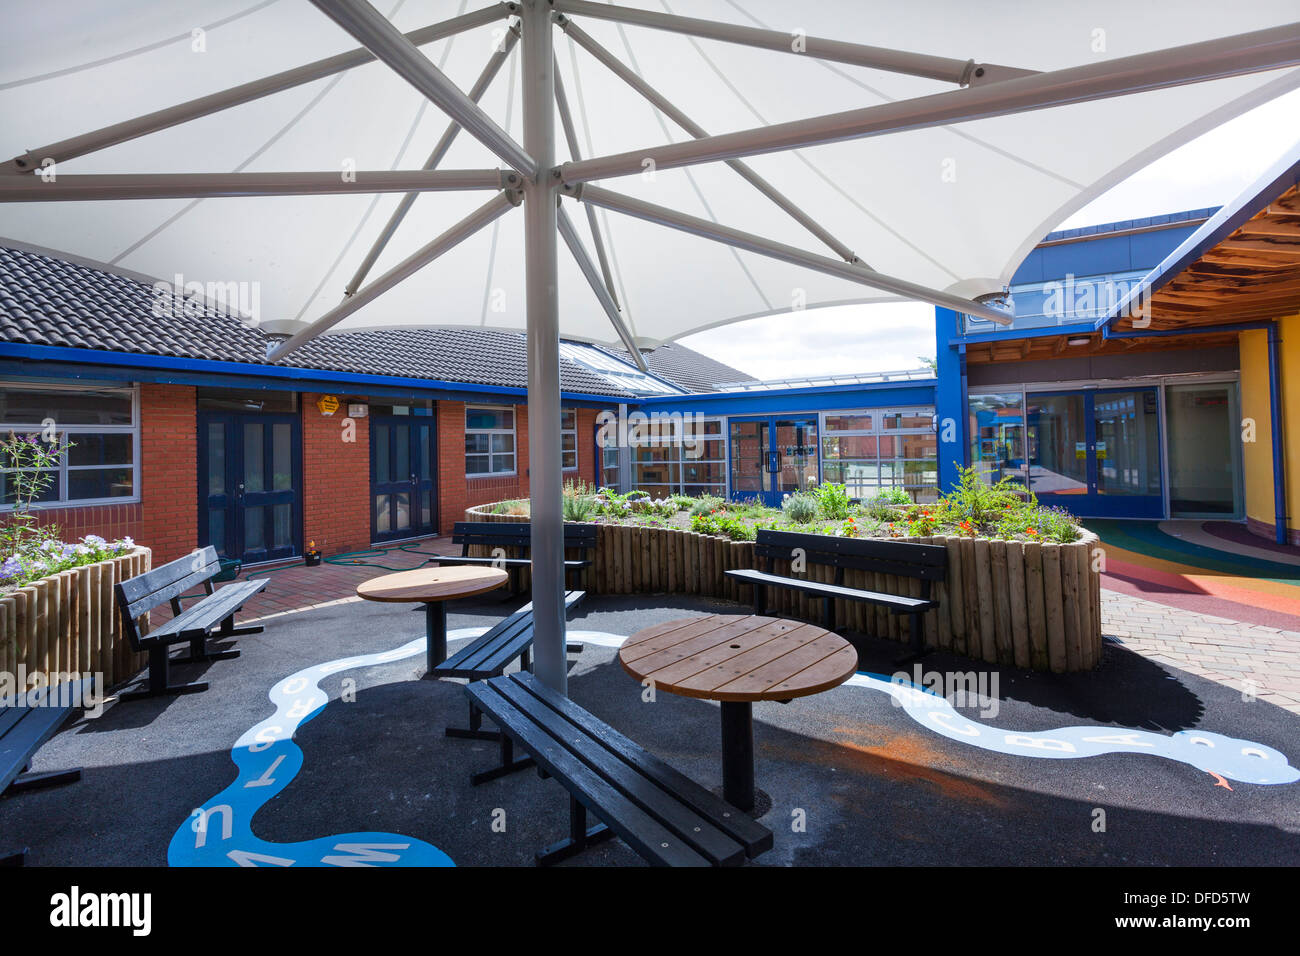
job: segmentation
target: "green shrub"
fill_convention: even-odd
[[[595,500],[591,497],[565,494],[562,499],[563,513],[563,520],[568,521],[583,522],[589,520],[596,507]]]
[[[880,521],[893,521],[897,515],[897,507],[912,504],[911,499],[907,492],[900,488],[885,488],[864,502],[864,509],[867,514]]]
[[[842,520],[849,517],[850,501],[845,485],[833,483],[824,483],[815,487],[812,493],[815,497],[820,515],[827,520]]]
[[[700,534],[722,536],[735,540],[754,540],[756,536],[756,530],[754,526],[746,522],[738,520],[723,513],[719,514],[706,513],[694,516],[691,522],[691,530]]]
[[[806,524],[811,522],[817,517],[819,508],[817,498],[803,492],[797,492],[785,496],[782,502],[782,510],[790,521],[797,524]]]
[[[705,495],[695,499],[689,509],[689,513],[693,517],[710,514],[708,513],[725,508],[725,502],[721,497]]]
[[[696,500],[693,496],[674,494],[669,497],[678,511],[689,510],[694,504]]]

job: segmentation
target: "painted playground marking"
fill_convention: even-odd
[[[292,741],[296,730],[323,711],[330,699],[318,686],[323,678],[344,671],[398,661],[424,653],[423,636],[386,652],[343,658],[305,668],[275,684],[268,693],[276,712],[243,734],[231,750],[239,773],[231,785],[196,809],[174,834],[167,853],[170,866],[454,866],[449,856],[430,844],[407,836],[378,832],[347,833],[295,843],[278,844],[259,839],[251,830],[252,816],[294,779],[304,763],[303,751]],[[1068,759],[1115,753],[1147,754],[1181,762],[1222,779],[1265,785],[1297,782],[1300,774],[1284,754],[1268,746],[1207,731],[1187,730],[1172,735],[1103,726],[1069,726],[1048,731],[1012,732],[965,718],[945,698],[909,682],[859,671],[845,685],[881,692],[892,698],[915,722],[947,738],[990,751],[1033,758]],[[566,639],[617,649],[627,638],[602,632],[568,631]],[[483,627],[451,630],[449,640],[471,638],[484,632]]]
[[[1289,765],[1286,755],[1265,745],[1202,730],[1187,730],[1168,735],[1140,730],[1100,726],[1073,726],[1038,732],[1012,732],[970,720],[959,713],[947,699],[907,681],[893,681],[882,675],[858,672],[846,684],[880,691],[891,696],[915,722],[948,738],[991,751],[1020,756],[1054,759],[1079,758],[1114,753],[1148,754],[1182,762],[1217,777],[1261,785],[1292,783],[1300,778],[1300,770]]]
[[[302,750],[292,741],[297,729],[322,712],[330,700],[318,682],[334,673],[398,661],[425,653],[426,638],[421,637],[386,652],[348,657],[304,668],[274,685],[268,693],[276,712],[244,733],[232,748],[232,758],[239,771],[234,783],[196,809],[174,834],[168,849],[169,866],[455,866],[449,856],[434,846],[414,838],[383,832],[348,833],[295,843],[277,844],[260,839],[251,831],[252,816],[295,778],[305,762]],[[588,631],[569,631],[567,639],[616,648],[625,640],[622,636]],[[473,638],[485,632],[486,628],[462,628],[448,632],[449,641]]]

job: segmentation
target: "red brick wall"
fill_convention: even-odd
[[[188,386],[145,384],[140,386],[140,450],[141,502],[44,510],[39,514],[43,524],[57,524],[65,541],[94,533],[111,540],[128,536],[152,549],[155,566],[190,552],[197,544],[197,449],[195,388]]]
[[[303,549],[311,541],[326,555],[367,548],[371,540],[369,416],[353,419],[355,427],[354,441],[344,441],[347,405],[365,400],[338,396],[341,407],[331,416],[323,415],[316,404],[321,395],[303,392],[301,399],[303,469]]]
[[[156,565],[190,552],[198,543],[197,427],[196,390],[191,386],[151,384],[141,384],[141,522],[137,542],[153,549],[153,561]]]

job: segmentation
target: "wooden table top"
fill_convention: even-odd
[[[754,615],[714,615],[676,620],[642,629],[627,640],[620,649],[620,662],[627,673],[640,681],[652,680],[657,689],[684,696],[723,701],[785,700],[822,692],[845,682],[855,671],[859,662],[856,650],[840,636],[811,624]]]
[[[508,574],[504,569],[482,566],[444,566],[414,569],[380,576],[361,583],[356,588],[357,596],[368,600],[386,602],[433,602],[474,595],[499,587],[508,581]]]

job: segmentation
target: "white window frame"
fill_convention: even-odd
[[[516,466],[510,471],[469,472],[467,460],[471,453],[466,452],[466,470],[465,475],[467,479],[496,478],[518,476],[518,444],[516,432],[518,417],[518,410],[515,406],[502,405],[466,404],[463,422],[463,430],[466,436],[473,435],[494,435],[507,434],[511,436],[513,450],[509,453],[514,460]],[[471,429],[468,425],[468,416],[472,410],[479,410],[496,412],[505,411],[510,412],[512,425],[509,429]],[[491,440],[489,439],[489,452],[476,454],[487,454],[490,468],[492,457],[507,454],[503,452],[496,452],[491,449]]]
[[[57,500],[33,503],[32,510],[57,510],[119,504],[139,503],[141,499],[141,419],[139,386],[133,383],[124,385],[113,383],[97,384],[85,382],[67,383],[36,382],[21,380],[0,380],[0,389],[17,389],[26,391],[81,392],[90,388],[96,391],[112,391],[129,393],[131,400],[131,425],[71,425],[56,423],[60,441],[74,440],[76,434],[130,434],[132,453],[131,469],[133,495],[102,498],[68,500],[68,471],[98,470],[110,466],[68,466],[66,453],[62,456],[57,471]],[[6,434],[11,430],[19,434],[40,433],[44,427],[41,422],[1,425],[0,429]],[[15,505],[0,502],[0,513],[13,512]]]
[[[667,447],[676,449],[676,457],[663,459],[662,464],[678,466],[678,480],[662,482],[670,489],[670,494],[687,494],[686,484],[714,489],[704,493],[715,494],[725,499],[729,485],[729,463],[727,457],[728,442],[727,419],[721,416],[708,416],[703,419],[704,423],[717,422],[719,427],[718,433],[698,435],[699,440],[707,442],[717,442],[721,452],[721,458],[702,457],[689,459],[682,454],[683,444],[677,435],[665,437],[661,434],[649,434],[643,442],[629,442],[630,456],[629,488],[639,488],[640,465],[651,463],[638,461],[635,450],[640,447]],[[684,478],[684,467],[687,462],[698,464],[722,464],[722,479],[720,483],[702,482],[686,482]]]
[[[825,463],[822,444],[827,438],[852,437],[877,437],[876,454],[873,458],[834,459],[833,461],[860,462],[864,464],[875,463],[877,480],[880,483],[880,468],[885,464],[922,460],[881,454],[879,439],[884,438],[935,433],[932,424],[907,428],[886,429],[883,422],[886,418],[899,414],[910,416],[928,416],[932,422],[936,407],[929,405],[861,407],[822,411],[819,418],[819,473],[824,474]],[[827,418],[842,415],[870,415],[872,425],[871,429],[828,429],[826,423]],[[938,484],[937,479],[934,485],[924,484],[907,485],[905,481],[895,482],[887,485],[882,482],[876,488],[896,487],[909,491],[933,488],[937,491]],[[938,457],[936,445],[936,475]]]
[[[580,461],[578,437],[578,408],[561,408],[561,459],[562,463],[565,452],[564,445],[564,435],[573,435],[573,449],[574,461],[571,466],[561,464],[563,472],[578,472]],[[573,429],[567,429],[563,427],[563,415],[570,412],[573,416]]]

